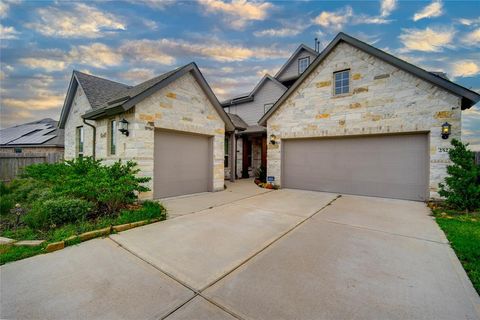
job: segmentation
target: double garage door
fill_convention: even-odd
[[[154,158],[154,168],[153,191],[155,199],[209,191],[211,190],[212,174],[212,156],[211,137],[202,135],[187,134],[181,133],[156,130],[155,135]]]
[[[428,185],[428,167],[429,159],[427,134],[378,136],[346,138],[292,139],[282,140],[283,151],[282,160],[282,187],[289,188],[382,197],[424,201],[427,197]]]

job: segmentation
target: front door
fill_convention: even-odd
[[[251,167],[252,159],[251,157],[252,143],[249,139],[245,137],[243,140],[243,144],[242,163],[242,178],[249,178],[249,167]]]

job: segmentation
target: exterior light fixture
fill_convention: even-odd
[[[129,136],[129,132],[128,127],[129,122],[124,118],[123,119],[119,121],[119,131],[123,134],[127,136]]]
[[[446,122],[442,125],[441,130],[441,135],[443,139],[448,139],[449,136],[451,132],[451,125],[447,122]]]
[[[273,134],[271,134],[270,137],[270,143],[273,145],[277,144],[276,143],[276,136]]]

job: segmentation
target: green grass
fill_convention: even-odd
[[[33,247],[9,246],[4,245],[0,245],[0,266],[8,262],[24,259],[38,254],[43,253],[44,246]]]
[[[452,210],[438,209],[432,209],[437,222],[446,235],[451,245],[462,264],[476,290],[480,295],[480,212],[468,214],[456,212]]]
[[[111,226],[146,220],[158,219],[162,220],[166,220],[166,211],[162,205],[154,202],[146,201],[139,209],[133,210],[124,210],[116,217],[102,217],[96,220],[79,222],[74,224],[70,224],[48,230],[35,230],[25,226],[10,230],[5,230],[0,233],[0,236],[10,238],[17,240],[34,240],[41,239],[46,240],[45,245],[38,247],[6,246],[0,246],[0,265],[33,256],[44,252],[43,250],[48,243],[60,241],[75,235]],[[77,240],[72,240],[67,243],[68,246],[80,242]]]

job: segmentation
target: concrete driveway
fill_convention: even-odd
[[[117,319],[430,319],[480,319],[480,300],[441,231],[429,215],[429,211],[423,203],[285,189],[266,193],[249,182],[238,182],[223,192],[164,200],[175,212],[173,219],[124,232],[105,239],[94,240],[50,254],[31,258],[1,267],[1,318],[83,319],[88,318]]]

